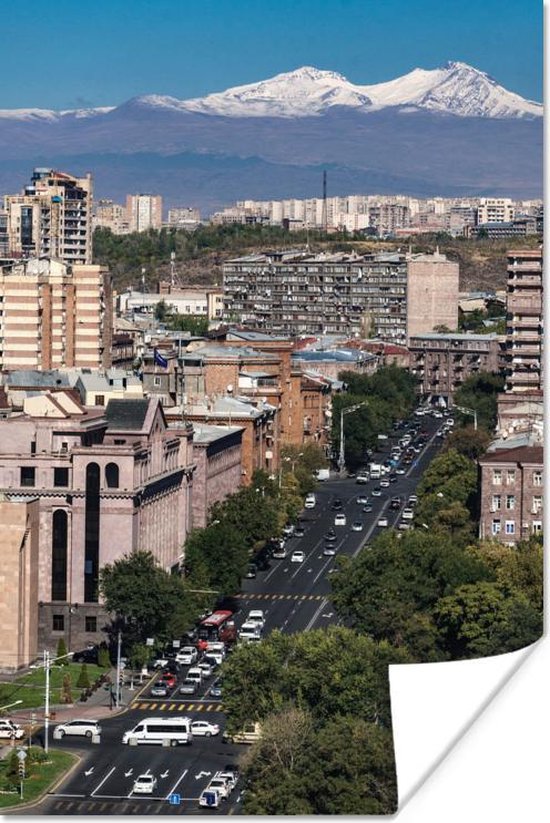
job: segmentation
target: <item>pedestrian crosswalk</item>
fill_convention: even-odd
[[[137,710],[179,712],[197,712],[201,711],[206,712],[223,712],[223,706],[218,702],[198,702],[191,703],[175,701],[156,702],[144,699],[132,701],[129,708]]]
[[[314,601],[320,601],[326,598],[326,595],[289,594],[265,593],[260,593],[242,592],[236,595],[235,594],[236,599],[242,599],[249,600],[253,599],[258,600],[271,600]]]

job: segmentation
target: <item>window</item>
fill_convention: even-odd
[[[67,487],[69,484],[69,469],[65,467],[54,467],[54,487]]]
[[[532,526],[533,533],[538,534],[542,533],[542,521],[533,521]]]
[[[507,485],[514,485],[515,483],[515,479],[516,475],[515,470],[508,470],[507,473],[507,477],[506,479]]]
[[[97,616],[85,616],[85,632],[97,632]]]
[[[62,509],[58,509],[53,512],[52,519],[52,549],[51,590],[51,595],[52,601],[65,601],[67,597],[67,558],[68,536],[68,519],[67,512]]]
[[[511,510],[515,509],[515,495],[507,495],[506,498],[506,509]]]
[[[502,472],[500,469],[496,470],[497,469],[493,470],[493,485],[500,485],[502,482]]]
[[[534,486],[538,486],[538,487],[542,486],[542,471],[534,471],[532,481]]]
[[[32,441],[30,445],[30,452],[32,455],[36,454],[36,441]]]
[[[532,513],[538,513],[542,511],[542,496],[540,495],[535,495],[534,497],[533,495],[532,508]]]
[[[98,406],[104,406],[105,404],[105,396],[103,395],[95,395],[95,405]]]
[[[20,485],[26,487],[35,487],[35,467],[21,467],[20,472]]]
[[[119,488],[119,466],[115,463],[108,463],[105,469],[105,473],[106,483],[108,488]]]
[[[156,387],[160,387],[162,384],[162,380],[160,376],[155,376],[153,379],[153,385]]]
[[[515,521],[506,521],[505,526],[505,532],[507,535],[511,535],[515,534]]]
[[[501,507],[501,495],[499,494],[497,495],[493,495],[492,498],[492,511],[496,511],[500,509]]]
[[[64,615],[60,614],[54,614],[52,624],[52,630],[57,631],[64,632]]]
[[[500,520],[493,520],[492,523],[492,534],[495,535],[499,534],[501,531],[501,524]]]

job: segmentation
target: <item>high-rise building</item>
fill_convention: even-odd
[[[168,224],[171,226],[181,227],[194,226],[200,222],[201,218],[199,209],[191,207],[175,207],[168,210]]]
[[[373,336],[389,342],[405,343],[409,335],[437,330],[440,325],[456,330],[458,322],[458,264],[448,261],[444,254],[410,255],[391,253],[357,255],[339,253],[314,255],[297,251],[278,251],[232,259],[224,263],[224,313],[226,318],[266,332],[296,336],[304,334],[336,334]]]
[[[114,234],[126,234],[129,230],[125,207],[110,200],[102,199],[97,204],[94,215],[93,222],[94,227],[100,227],[109,229]]]
[[[161,195],[141,194],[127,195],[126,200],[126,217],[129,227],[129,232],[137,232],[146,231],[150,229],[160,229],[162,226],[162,199]]]
[[[515,209],[513,201],[508,198],[480,198],[477,214],[477,220],[478,224],[493,223],[504,223],[509,222],[515,217]]]
[[[46,369],[68,367],[95,367],[110,367],[112,332],[112,297],[111,276],[108,270],[97,265],[68,265],[58,260],[32,259],[0,269],[0,370],[29,369]]]
[[[78,178],[66,173],[47,168],[35,168],[30,183],[20,195],[5,195],[3,204],[7,214],[7,233],[9,254],[18,257],[46,257],[60,260],[68,264],[90,264],[92,260],[92,233],[91,222],[92,200],[92,179],[90,173],[83,178]]]
[[[508,362],[506,392],[524,392],[542,389],[543,320],[542,315],[543,298],[542,259],[542,249],[530,249],[526,250],[509,250],[507,257],[507,346]]]

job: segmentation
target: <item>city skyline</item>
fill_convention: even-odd
[[[391,0],[383,4],[351,0],[328,4],[321,17],[313,0],[297,2],[280,1],[277,5],[241,3],[238,8],[224,0],[191,8],[172,0],[120,2],[115,10],[102,0],[90,6],[58,0],[46,8],[34,0],[9,10],[2,50],[8,65],[25,51],[25,62],[18,61],[18,84],[4,86],[0,99],[0,109],[35,107],[61,109],[117,105],[134,96],[153,93],[172,95],[181,99],[200,96],[259,80],[306,65],[339,72],[355,84],[380,83],[419,67],[431,69],[450,61],[464,61],[488,73],[502,85],[530,100],[542,99],[542,4],[511,2],[504,7],[493,0],[480,5],[472,2],[446,4],[444,9],[432,0],[425,0],[411,8],[401,0]],[[52,85],[49,72],[40,71],[44,58],[41,50],[28,49],[28,41],[52,43],[53,52],[47,61],[55,63],[58,81]],[[78,63],[68,45],[76,32],[82,29],[93,48],[80,49]],[[278,48],[266,48],[266,44],[275,42]]]

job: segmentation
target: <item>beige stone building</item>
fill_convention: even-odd
[[[32,259],[5,267],[0,272],[0,302],[2,309],[0,316],[0,370],[25,369],[47,369],[69,367],[105,368],[110,367],[112,331],[112,296],[111,276],[108,270],[96,265],[68,265],[58,260],[48,259]]]
[[[162,198],[160,195],[142,194],[137,194],[133,195],[129,194],[126,198],[126,218],[130,232],[137,232],[146,231],[150,229],[160,229],[162,226]]]
[[[125,207],[110,200],[98,200],[93,218],[93,227],[107,228],[114,234],[119,235],[129,233],[129,226]]]
[[[458,303],[459,267],[457,263],[447,260],[445,255],[437,253],[430,255],[416,255],[409,258],[407,265],[407,339],[410,340],[413,335],[436,330],[438,326],[445,326],[451,331],[456,330],[458,325]]]
[[[4,207],[7,213],[7,230],[10,255],[25,257],[52,257],[63,261],[68,264],[90,264],[92,260],[92,203],[93,187],[91,174],[78,178],[66,173],[47,168],[35,168],[30,183],[21,194],[4,196]]]
[[[0,543],[2,548],[0,555],[0,671],[14,671],[30,664],[37,654],[38,629],[39,525],[39,503],[37,498],[32,499],[14,497],[7,499],[3,494],[0,499]]]

